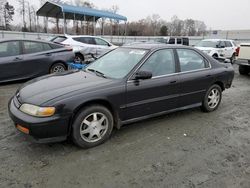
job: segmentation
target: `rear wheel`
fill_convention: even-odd
[[[212,57],[217,60],[218,60],[218,55],[217,54],[213,54]]]
[[[82,63],[84,60],[84,56],[80,53],[76,53],[75,56],[74,61],[80,63]]]
[[[221,101],[222,95],[222,90],[220,86],[216,84],[215,84],[211,86],[207,91],[202,103],[202,110],[206,112],[210,112],[216,110],[218,107]]]
[[[62,63],[54,63],[56,64],[52,65],[49,72],[51,73],[62,72],[66,71],[66,66]]]
[[[239,66],[239,73],[242,75],[247,75],[250,71],[250,66],[240,65]]]
[[[110,136],[113,129],[113,117],[110,111],[106,108],[102,106],[98,105],[93,105],[87,107],[80,111],[76,117],[72,126],[72,138],[75,144],[83,148],[88,148],[96,146],[105,142]]]

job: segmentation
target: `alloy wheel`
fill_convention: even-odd
[[[81,124],[80,129],[80,135],[83,140],[90,143],[96,142],[102,139],[106,133],[108,129],[108,119],[103,113],[95,112],[93,113],[92,113],[85,118],[84,119]]]
[[[220,101],[220,93],[217,88],[213,88],[215,89],[212,89],[208,96],[208,106],[212,109],[216,108]]]

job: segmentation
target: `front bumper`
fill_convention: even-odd
[[[238,59],[237,60],[236,59],[234,63],[239,65],[243,65],[250,66],[250,60]]]
[[[41,118],[31,116],[24,113],[19,110],[14,103],[13,99],[11,99],[8,106],[9,114],[10,118],[12,119],[16,127],[18,125],[24,128],[29,130],[29,135],[33,137],[36,142],[41,143],[45,143],[56,142],[66,140],[69,133],[70,115],[62,116],[56,115],[51,117]]]

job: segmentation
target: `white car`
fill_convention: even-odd
[[[202,51],[215,58],[216,59],[223,59],[221,60],[230,59],[232,63],[235,59],[236,53],[236,51],[238,47],[234,41],[233,40],[215,39],[206,39],[201,41],[194,47]]]
[[[53,42],[63,44],[64,46],[68,46],[73,48],[73,52],[75,53],[76,60],[78,61],[82,61],[86,60],[89,56],[89,55],[97,57],[113,49],[117,48],[117,46],[116,46],[104,39],[100,37],[84,35],[65,35],[61,36],[57,36],[50,40]]]

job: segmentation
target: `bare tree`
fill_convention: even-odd
[[[24,0],[17,0],[20,6],[19,11],[22,16],[23,25],[23,29],[21,30],[26,31],[27,31],[26,22],[26,18],[25,20],[27,10],[26,5],[27,2]]]

